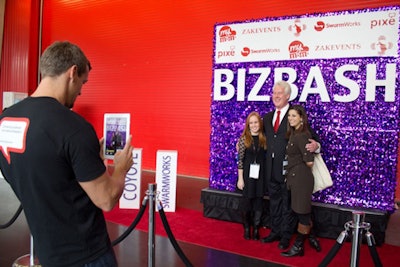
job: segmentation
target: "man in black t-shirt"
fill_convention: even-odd
[[[34,242],[35,250],[41,265],[55,267],[80,267],[86,264],[97,264],[101,262],[107,267],[118,266],[115,257],[107,231],[103,211],[109,211],[115,206],[123,191],[126,173],[133,164],[131,141],[131,136],[123,149],[115,154],[113,175],[108,174],[102,157],[101,148],[94,129],[85,119],[71,110],[76,98],[81,92],[82,85],[87,82],[91,65],[79,47],[68,42],[55,42],[45,50],[40,60],[40,68],[42,79],[35,92],[29,97],[5,110],[0,116],[0,165],[2,173],[22,204]]]

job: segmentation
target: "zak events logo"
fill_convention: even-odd
[[[0,149],[3,155],[7,160],[9,164],[11,163],[10,152],[21,153],[25,152],[26,142],[26,136],[29,125],[30,122],[28,118],[20,118],[4,117],[0,122]]]

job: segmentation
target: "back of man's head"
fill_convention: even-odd
[[[58,76],[65,72],[74,65],[76,65],[78,71],[77,73],[79,77],[86,72],[86,67],[89,66],[89,71],[91,68],[90,63],[83,52],[78,46],[67,41],[56,41],[48,47],[44,51],[40,59],[40,71],[43,78],[47,76],[54,77]]]

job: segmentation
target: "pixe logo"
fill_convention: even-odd
[[[396,25],[396,14],[395,12],[392,12],[388,13],[388,18],[380,19],[374,19],[370,21],[370,28],[372,29],[376,27],[383,27],[392,26]]]
[[[233,30],[232,29],[230,26],[223,26],[219,31],[219,35],[220,41],[221,43],[229,41],[231,41],[235,40],[237,32]]]
[[[9,164],[11,163],[10,152],[21,153],[25,152],[26,142],[26,136],[27,132],[30,122],[28,118],[22,118],[4,117],[0,122],[0,149],[4,156],[7,160]]]
[[[235,46],[231,46],[229,49],[231,50],[222,50],[217,52],[217,56],[218,58],[225,57],[234,57],[235,55]]]
[[[396,89],[396,63],[390,63],[383,66],[379,65],[381,69],[383,79],[377,79],[377,64],[369,64],[361,66],[353,64],[346,64],[338,67],[334,72],[334,77],[327,77],[322,74],[329,72],[318,66],[311,66],[308,73],[302,73],[301,76],[306,76],[306,81],[302,84],[295,83],[300,75],[295,68],[285,67],[272,69],[268,67],[250,68],[240,68],[236,70],[226,69],[214,69],[214,75],[213,101],[228,101],[235,98],[238,101],[270,101],[270,95],[261,92],[265,89],[265,85],[281,80],[285,80],[291,84],[292,91],[290,100],[296,99],[300,93],[299,102],[306,102],[309,95],[318,95],[322,102],[352,102],[359,98],[361,90],[365,90],[365,102],[375,102],[377,87],[384,88],[384,102],[394,102]],[[363,72],[366,81],[364,87],[361,88],[357,80],[353,80],[349,77],[352,72],[356,73]],[[331,96],[328,92],[327,83],[324,79],[335,80],[330,86],[341,90],[334,90]],[[253,82],[249,84],[249,76]],[[301,93],[299,88],[302,88]]]

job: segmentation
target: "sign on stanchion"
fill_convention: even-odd
[[[157,150],[156,175],[156,182],[159,186],[159,197],[163,205],[163,210],[170,212],[175,212],[176,206],[176,195],[177,173],[177,151],[171,150]]]
[[[126,175],[125,180],[125,185],[123,193],[120,198],[119,203],[119,208],[124,209],[139,209],[140,205],[141,180],[142,166],[142,148],[136,148],[132,150],[133,160],[133,164],[130,169]]]

